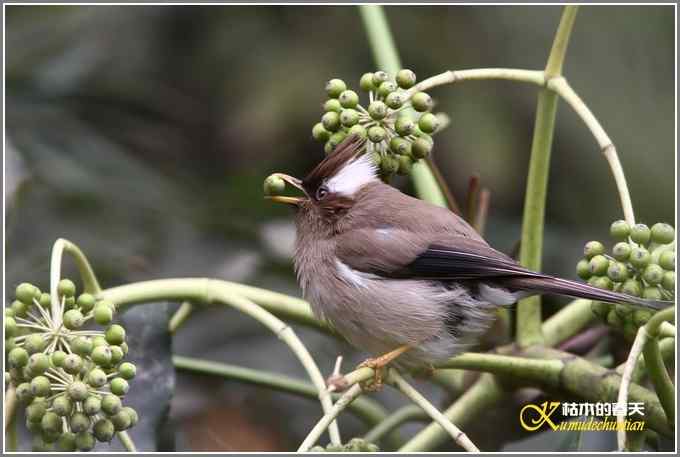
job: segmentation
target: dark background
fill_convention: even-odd
[[[362,72],[376,70],[356,7],[8,6],[6,10],[6,285],[10,289],[25,279],[46,287],[50,246],[58,236],[77,242],[90,258],[105,287],[143,279],[179,276],[208,276],[244,282],[299,296],[290,261],[294,232],[289,211],[262,200],[262,180],[274,170],[301,176],[323,157],[322,146],[311,139],[311,127],[320,117],[326,79],[340,76],[356,88]],[[674,12],[672,7],[582,7],[576,21],[563,73],[596,115],[618,148],[640,222],[674,221]],[[533,85],[483,80],[432,90],[438,109],[450,115],[452,124],[437,137],[435,157],[457,198],[462,200],[469,175],[479,173],[492,195],[487,237],[495,247],[508,252],[519,237],[525,185],[537,92]],[[448,69],[487,67],[543,68],[562,9],[550,6],[494,7],[386,7],[403,63],[422,79]],[[317,403],[213,379],[179,374],[171,416],[178,450],[292,450],[321,414]],[[614,181],[594,139],[576,115],[562,102],[558,112],[547,206],[544,271],[572,277],[583,244],[590,239],[606,240],[609,223],[622,216]],[[303,376],[303,371],[286,347],[248,318],[221,309],[197,312],[174,338],[174,352]],[[330,372],[337,353],[353,355],[351,348],[300,328],[299,333],[325,372]],[[346,437],[364,433],[359,422],[346,413],[340,423]],[[388,389],[376,397],[392,408],[402,401]],[[518,443],[514,449],[553,449],[553,443]],[[483,450],[499,444],[482,435],[475,441]],[[438,390],[425,391],[432,398],[442,397]],[[362,359],[355,353],[345,368]],[[410,192],[407,181],[395,183]]]

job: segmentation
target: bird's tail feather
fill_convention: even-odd
[[[657,310],[669,307],[674,305],[675,301],[669,301],[646,299],[608,290],[597,288],[588,284],[575,281],[551,277],[515,277],[502,280],[503,285],[511,289],[520,290],[534,293],[564,295],[578,298],[582,298],[601,301],[611,303],[627,303]]]

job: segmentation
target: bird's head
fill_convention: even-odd
[[[332,229],[339,219],[348,213],[362,193],[365,186],[379,181],[377,168],[371,156],[362,152],[364,141],[356,135],[352,135],[339,144],[333,152],[326,157],[302,180],[280,173],[274,175],[302,191],[305,196],[295,197],[276,195],[269,197],[272,201],[289,204],[297,208],[297,216],[298,230],[313,229],[321,229],[325,232]]]

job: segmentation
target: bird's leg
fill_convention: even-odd
[[[383,383],[383,369],[396,358],[411,348],[410,346],[405,345],[375,358],[370,358],[359,364],[358,368],[366,367],[374,369],[374,376],[371,383],[362,386],[365,390],[374,391],[381,390]]]

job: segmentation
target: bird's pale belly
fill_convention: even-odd
[[[412,346],[410,350],[399,358],[400,364],[411,366],[424,365],[448,358],[462,351],[472,339],[487,328],[492,319],[491,306],[472,297],[464,287],[445,286],[441,283],[418,280],[403,280],[385,279],[352,270],[340,263],[335,275],[317,275],[310,277],[304,289],[305,297],[311,304],[316,314],[328,320],[351,344],[376,356],[383,354],[404,345]]]

